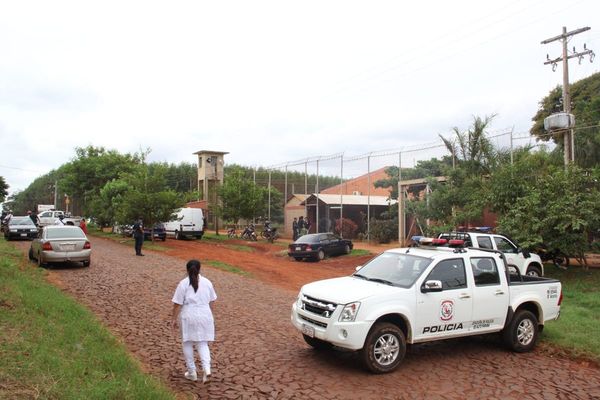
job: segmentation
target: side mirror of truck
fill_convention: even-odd
[[[530,258],[531,256],[530,252],[527,250],[523,249],[519,249],[521,253],[522,253],[525,258]]]
[[[428,280],[422,285],[421,290],[422,293],[433,292],[441,292],[443,289],[442,282],[439,280]]]

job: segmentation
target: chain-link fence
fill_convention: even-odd
[[[441,137],[432,142],[355,155],[339,153],[309,157],[263,168],[269,172],[269,179],[276,171],[279,178],[255,183],[277,188],[283,193],[283,214],[274,219],[279,224],[284,224],[283,232],[292,237],[292,219],[299,216],[308,217],[311,222],[310,232],[316,233],[334,231],[341,233],[346,231],[338,224],[355,223],[363,238],[370,239],[372,218],[379,215],[387,209],[398,206],[399,215],[404,216],[405,200],[406,193],[402,190],[399,203],[391,196],[399,187],[375,187],[375,181],[395,178],[403,185],[413,183],[402,176],[402,171],[417,166],[419,162],[447,157],[454,158]],[[487,132],[485,136],[495,150],[513,161],[513,154],[518,148],[539,146],[537,139],[526,132],[516,132],[512,129]],[[399,241],[403,243],[406,238],[403,218],[398,218]],[[273,205],[269,199],[269,220]],[[447,134],[445,138],[454,140],[453,134]],[[388,173],[400,174],[389,177]],[[552,147],[552,141],[545,145]]]

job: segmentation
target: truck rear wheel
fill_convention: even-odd
[[[368,335],[361,353],[365,365],[367,369],[374,373],[385,373],[393,371],[398,366],[405,356],[406,350],[406,343],[405,336],[401,329],[395,325],[390,323],[376,323],[373,327]]]
[[[303,339],[304,337],[305,342],[315,349],[318,350],[326,350],[332,348],[333,346],[331,343],[315,338],[308,336],[303,334]]]
[[[526,274],[528,276],[541,277],[542,275],[541,268],[536,265],[532,265],[528,267]]]
[[[521,310],[516,312],[512,320],[505,329],[503,334],[506,345],[512,350],[516,352],[526,352],[531,350],[535,347],[539,333],[538,320],[532,312],[525,310]]]

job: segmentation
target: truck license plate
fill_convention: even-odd
[[[302,333],[312,338],[313,336],[314,338],[315,331],[313,327],[305,324],[302,324]]]
[[[301,251],[301,247],[299,246],[298,246],[294,249],[297,251]]]
[[[20,235],[21,237],[25,237],[28,235],[25,233],[21,233]]]

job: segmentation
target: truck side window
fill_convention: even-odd
[[[437,280],[441,281],[443,290],[448,290],[468,287],[467,286],[466,281],[465,266],[462,259],[442,260],[438,265],[437,264],[426,279],[427,280]]]
[[[495,285],[500,284],[500,279],[498,270],[494,258],[471,258],[470,261],[476,286]]]
[[[493,249],[492,243],[490,238],[488,237],[477,237],[478,246],[481,248],[489,249]]]
[[[514,245],[504,238],[500,237],[494,237],[494,240],[498,249],[499,250],[505,253],[517,253],[517,249]]]

